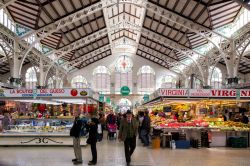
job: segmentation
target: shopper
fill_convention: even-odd
[[[101,126],[101,133],[99,134],[98,132],[98,140],[99,142],[102,141],[103,137],[103,133],[105,125],[105,119],[104,114],[100,113],[99,116],[99,123]]]
[[[111,111],[109,115],[108,115],[106,119],[108,134],[109,138],[112,138],[113,140],[115,132],[113,132],[114,129],[115,131],[117,127],[116,124],[116,116],[115,116],[113,111]]]
[[[149,146],[149,139],[150,129],[151,123],[149,115],[149,113],[150,112],[146,111],[144,112],[144,116],[141,127],[141,135],[142,141],[144,144],[144,146]]]
[[[246,117],[245,113],[242,113],[242,118],[241,122],[247,124],[248,124],[249,120],[247,116]]]
[[[141,139],[142,144],[143,142],[143,141],[141,137],[141,128],[144,117],[144,112],[142,111],[140,111],[138,115],[139,126],[138,129],[139,139]]]
[[[93,160],[89,161],[88,165],[96,165],[97,161],[97,150],[96,146],[98,134],[97,129],[98,131],[98,125],[99,121],[93,113],[91,116],[91,121],[87,124],[89,132],[89,136],[87,140],[87,143],[90,144],[91,147],[92,159]]]
[[[120,125],[119,134],[119,139],[120,141],[124,141],[125,154],[127,165],[128,166],[130,165],[131,160],[131,156],[133,153],[136,147],[136,139],[138,128],[138,121],[134,118],[132,118],[132,113],[131,111],[127,111],[126,115],[126,119],[122,120]]]
[[[71,161],[75,164],[81,164],[82,162],[82,155],[80,143],[80,136],[82,125],[82,121],[80,119],[79,114],[76,114],[75,118],[74,123],[70,131],[70,136],[74,137],[73,138],[73,144],[75,156],[76,158]]]

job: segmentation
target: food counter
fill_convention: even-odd
[[[72,146],[73,144],[73,139],[69,135],[70,128],[72,127],[73,123],[73,118],[61,118],[63,117],[56,119],[30,119],[26,118],[16,119],[14,125],[10,125],[8,130],[2,133],[0,133],[0,146],[31,146],[29,145],[36,146],[38,145],[42,146],[46,145],[53,146]],[[86,145],[86,138],[82,138],[81,143],[81,145]]]

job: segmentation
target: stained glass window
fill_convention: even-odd
[[[161,88],[176,88],[176,78],[174,76],[170,75],[165,75],[167,76],[163,76],[161,80]]]
[[[137,73],[138,78],[137,82],[138,88],[137,87],[138,94],[152,94],[150,93],[154,92],[155,88],[155,73],[153,69],[149,66],[142,66]]]
[[[72,88],[87,88],[88,86],[87,80],[81,75],[77,75],[79,76],[76,76],[72,79],[71,84]]]
[[[32,89],[36,88],[37,84],[37,76],[36,72],[39,72],[39,68],[37,67],[30,67],[26,72],[25,76],[25,80],[26,84],[25,83],[26,89]]]
[[[93,87],[94,91],[99,92],[103,94],[109,94],[110,92],[110,75],[111,75],[110,71],[107,67],[103,66],[99,66],[95,68],[93,72]]]
[[[213,88],[217,89],[221,88],[222,80],[222,73],[220,69],[216,67],[213,69],[213,67],[210,67],[209,74],[210,78],[209,76],[211,83],[210,81],[210,86]]]
[[[121,56],[117,59],[115,67],[116,71],[115,74],[115,92],[116,94],[120,94],[120,91],[121,87],[126,86],[128,86],[130,89],[130,95],[132,92],[132,70],[133,64],[131,58],[125,55]]]
[[[124,73],[131,72],[133,65],[132,61],[128,56],[124,55],[122,56],[121,56],[117,59],[115,67],[116,71],[119,72]]]

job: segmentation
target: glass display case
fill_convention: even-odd
[[[15,119],[9,127],[9,129],[4,131],[5,132],[0,133],[0,146],[37,146],[37,145],[41,146],[45,145],[50,146],[72,146],[73,144],[73,140],[71,136],[70,138],[70,130],[73,124],[74,118],[56,117],[58,118],[44,119],[21,118],[19,118]],[[86,145],[86,138],[81,137],[81,145]]]
[[[69,119],[70,118],[64,119],[25,119],[21,118],[23,119],[15,119],[14,124],[10,125],[10,130],[7,130],[7,133],[62,133],[69,134],[69,131],[73,124],[73,118]]]

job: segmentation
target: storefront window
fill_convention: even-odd
[[[76,76],[72,79],[71,84],[72,88],[88,88],[88,85],[87,81],[83,76],[79,75],[77,76]]]

